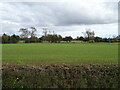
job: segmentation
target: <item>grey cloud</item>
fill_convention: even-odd
[[[94,3],[78,2],[80,3],[74,2],[61,2],[57,3],[53,2],[42,2],[38,3],[24,2],[25,3],[15,2],[8,3],[4,2],[6,3],[0,3],[0,18],[1,22],[9,22],[9,26],[8,23],[3,23],[4,28],[3,26],[4,31],[3,32],[18,33],[19,28],[24,27],[29,27],[34,26],[38,28],[47,27],[51,30],[55,30],[57,33],[70,32],[68,31],[73,32],[76,28],[71,26],[91,25],[104,24],[108,24],[117,23],[117,2],[98,3]],[[14,25],[16,23],[19,25]],[[79,30],[79,28],[76,29]]]
[[[39,26],[46,24],[44,25],[49,25],[49,24],[61,26],[61,25],[65,26],[72,25],[91,24],[102,24],[113,23],[117,22],[117,17],[116,19],[117,14],[115,9],[111,9],[111,7],[115,6],[117,4],[111,4],[111,5],[106,3],[106,5],[98,4],[99,5],[91,4],[91,6],[84,5],[85,4],[84,2],[82,6],[82,3],[79,4],[75,3],[32,3],[26,2],[28,3],[8,3],[4,5],[7,5],[2,8],[4,10],[0,13],[3,13],[3,15],[0,15],[1,16],[3,20],[8,20],[23,24],[24,25],[33,24]],[[107,4],[110,7],[109,9],[107,6]]]
[[[80,7],[73,6],[76,4],[72,4],[68,5],[68,7],[66,6],[67,7],[63,7],[62,11],[61,9],[57,9],[60,10],[58,14],[57,12],[57,15],[56,15],[59,20],[58,21],[57,25],[74,25],[89,24],[103,24],[116,23],[117,21],[117,10],[112,10],[112,9],[107,7],[107,3],[106,6],[102,7],[102,4],[97,6],[98,5],[92,5],[91,7],[87,7],[87,5],[82,6],[84,7],[78,6]]]

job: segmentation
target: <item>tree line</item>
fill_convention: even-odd
[[[83,32],[84,37],[82,36],[78,37],[74,39],[70,36],[67,36],[63,38],[62,36],[54,33],[54,30],[52,34],[51,35],[50,30],[48,34],[48,30],[45,28],[43,28],[43,34],[45,34],[41,37],[39,39],[36,35],[36,33],[37,29],[35,27],[31,27],[29,28],[20,28],[19,33],[20,31],[20,35],[16,35],[14,34],[10,36],[4,33],[1,38],[2,38],[2,43],[17,43],[21,41],[23,41],[25,43],[43,43],[41,42],[46,41],[50,43],[60,43],[62,41],[71,42],[72,40],[79,41],[87,42],[91,43],[98,42],[107,42],[111,43],[116,42],[120,42],[120,35],[119,35],[116,37],[111,38],[107,38],[97,37],[99,36],[95,37],[95,32],[90,30],[91,29],[86,30],[86,32]]]

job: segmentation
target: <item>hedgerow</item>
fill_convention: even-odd
[[[79,65],[59,65],[53,64],[55,65],[44,65],[36,66],[12,65],[3,65],[2,72],[3,84],[3,88],[119,88],[119,83],[120,81],[119,76],[120,78],[119,72],[119,68],[117,64],[111,64],[107,65],[99,64]]]

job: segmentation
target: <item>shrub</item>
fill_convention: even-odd
[[[89,43],[94,43],[96,41],[92,40],[89,40]]]

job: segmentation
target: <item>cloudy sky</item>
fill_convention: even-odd
[[[52,1],[53,2],[42,2],[44,1],[36,2],[32,2],[34,1],[28,2],[0,2],[0,21],[1,29],[0,33],[6,33],[10,35],[13,34],[18,34],[19,36],[19,32],[18,32],[20,28],[25,27],[27,28],[33,26],[37,28],[37,36],[41,36],[42,34],[42,28],[46,27],[46,28],[52,32],[53,31],[55,31],[55,33],[60,34],[63,36],[71,36],[75,38],[75,37],[79,36],[83,36],[82,32],[85,32],[87,28],[88,30],[89,28],[93,31],[95,31],[96,36],[107,37],[111,37],[114,35],[118,35],[118,0],[73,0],[69,0],[69,2],[66,0],[64,0],[60,2],[58,2],[55,0],[57,2]]]

